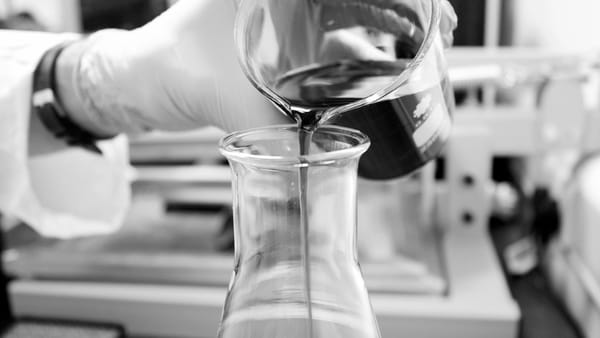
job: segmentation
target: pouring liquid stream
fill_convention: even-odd
[[[307,208],[308,204],[307,198],[308,188],[308,167],[300,167],[298,176],[299,191],[300,224],[301,230],[302,260],[304,272],[304,290],[306,299],[309,337],[312,338],[314,337],[312,305],[311,286],[310,251],[308,220],[308,212]],[[298,137],[300,156],[308,155],[313,132],[312,126],[305,130],[300,121]]]
[[[308,338],[315,338],[315,329],[313,326],[313,311],[311,289],[310,244],[309,239],[308,204],[307,198],[308,192],[308,166],[301,166],[298,173],[299,191],[300,226],[301,238],[302,260],[304,276],[304,285],[305,299],[307,311],[307,324]],[[287,114],[295,119],[298,124],[298,134],[299,156],[301,158],[310,154],[310,147],[312,140],[312,136],[315,130],[321,122],[321,117],[324,111],[311,111],[307,114],[300,113],[301,110],[295,107],[291,107]]]

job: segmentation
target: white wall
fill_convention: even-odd
[[[600,0],[513,0],[515,11],[515,44],[522,46],[536,46],[553,47],[579,51],[590,50],[600,50]]]

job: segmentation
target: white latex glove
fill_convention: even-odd
[[[220,0],[182,0],[153,21],[139,29],[131,31],[111,30],[98,32],[71,49],[80,49],[81,60],[73,72],[71,80],[75,87],[75,97],[66,97],[67,101],[79,100],[80,102],[66,102],[67,109],[73,119],[94,132],[108,135],[121,132],[136,133],[151,129],[174,130],[192,129],[208,125],[215,125],[229,131],[265,125],[290,122],[269,103],[250,83],[242,73],[237,60],[233,40],[233,27],[234,9],[231,2]],[[77,111],[77,105],[85,108]]]

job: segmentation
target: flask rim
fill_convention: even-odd
[[[290,167],[294,168],[330,165],[342,160],[346,160],[357,158],[365,152],[370,145],[370,141],[367,135],[355,129],[333,125],[320,126],[314,132],[318,134],[327,134],[339,138],[339,140],[348,144],[347,148],[340,149],[305,155],[286,156],[280,155],[267,155],[248,153],[248,146],[239,147],[235,145],[241,141],[253,138],[260,139],[256,137],[262,133],[272,139],[277,133],[284,134],[298,134],[299,127],[293,123],[288,125],[275,125],[271,126],[254,128],[231,133],[221,138],[219,142],[219,150],[228,160],[263,167]]]

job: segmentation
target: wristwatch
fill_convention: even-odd
[[[55,74],[57,60],[60,54],[70,43],[64,43],[56,46],[47,51],[43,56],[34,73],[33,91],[32,98],[33,110],[39,117],[43,124],[56,138],[64,140],[69,145],[82,147],[86,149],[97,153],[101,153],[100,149],[96,146],[96,141],[108,138],[106,137],[100,137],[82,128],[70,119],[59,99],[56,89]]]

